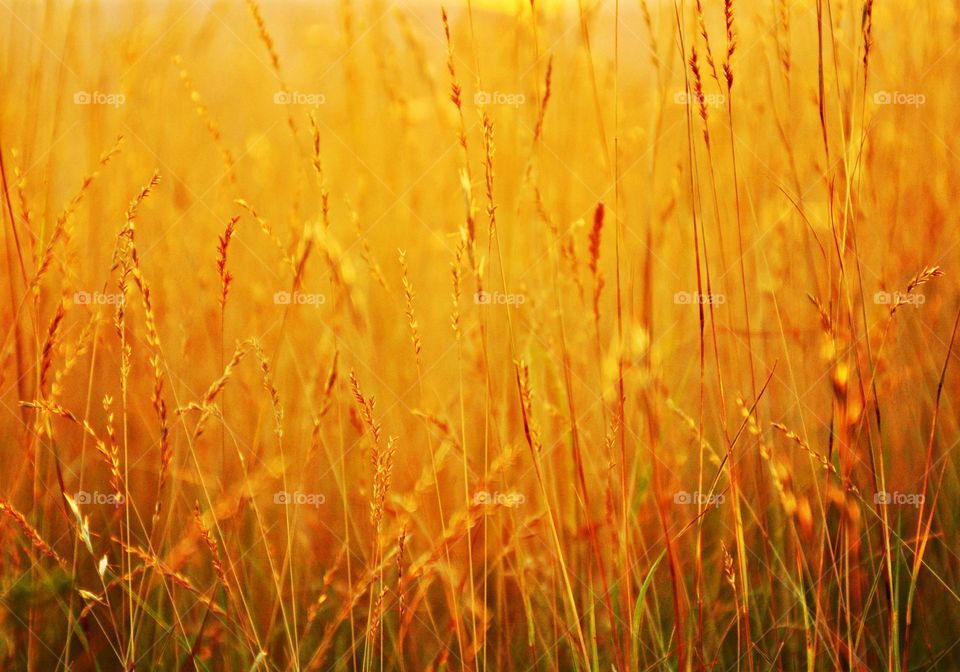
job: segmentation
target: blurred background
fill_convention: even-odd
[[[959,665],[956,364],[957,140],[960,13],[948,4],[848,2],[472,2],[106,2],[46,3],[0,2],[0,154],[3,164],[2,345],[0,349],[0,537],[0,656],[8,669],[630,670],[634,669],[949,670]]]

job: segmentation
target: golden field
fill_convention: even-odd
[[[240,2],[51,2],[3,0],[0,5],[2,219],[0,419],[0,670],[587,670],[890,671],[960,669],[960,473],[957,462],[960,146],[960,10],[950,3],[718,0],[562,2]]]

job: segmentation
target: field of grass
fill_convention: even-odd
[[[960,268],[960,9],[952,2],[805,0],[459,1],[445,7],[430,0],[0,2],[0,205],[3,229],[0,286],[0,670],[673,671],[960,670],[960,343]]]

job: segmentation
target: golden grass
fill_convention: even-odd
[[[783,1],[431,3],[278,2],[2,3],[0,162],[3,220],[0,529],[0,670],[676,670],[960,670],[960,547],[956,335],[960,321],[957,142],[960,12],[949,3]]]

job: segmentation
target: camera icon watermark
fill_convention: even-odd
[[[117,108],[126,103],[126,96],[121,93],[107,93],[96,91],[92,92],[82,91],[78,91],[74,93],[73,100],[74,104],[81,105],[102,105],[111,106]]]
[[[326,499],[325,495],[318,493],[310,493],[281,491],[277,491],[273,497],[274,504],[281,505],[305,505],[317,507],[325,503]]]
[[[324,94],[315,92],[310,93],[295,91],[291,92],[285,91],[278,91],[274,93],[273,102],[278,105],[301,105],[313,107],[318,107],[326,103],[326,98]]]
[[[723,106],[726,102],[726,96],[722,94],[708,94],[698,95],[695,93],[688,93],[685,91],[679,91],[674,94],[674,103],[678,105],[698,105],[702,104],[711,107]]]
[[[918,307],[924,304],[926,300],[925,294],[919,293],[893,292],[885,292],[881,291],[874,294],[874,302],[878,305],[887,305],[891,306],[910,305],[914,307]]]
[[[911,93],[895,91],[894,92],[884,91],[878,91],[873,94],[873,102],[877,105],[891,105],[910,106],[918,108],[926,103],[926,96],[921,93]]]
[[[74,501],[79,505],[108,505],[118,507],[124,503],[126,497],[121,493],[102,493],[97,491],[91,492],[81,490],[74,494]]]
[[[925,496],[921,493],[914,493],[888,492],[882,491],[874,494],[874,503],[878,505],[906,505],[913,506],[917,508],[925,501]]]
[[[282,291],[274,292],[273,298],[273,302],[278,305],[305,305],[318,307],[326,302],[326,298],[324,294]]]
[[[491,492],[483,490],[475,494],[473,500],[475,505],[482,505],[501,506],[509,508],[514,508],[526,502],[526,497],[522,493],[512,492],[505,493],[497,492]]]
[[[474,293],[474,303],[478,305],[507,305],[518,306],[524,304],[526,300],[525,294],[517,294],[505,293],[497,291],[491,292],[482,290]]]
[[[506,92],[479,90],[474,95],[474,104],[479,107],[483,107],[491,105],[497,105],[510,106],[517,108],[526,103],[526,96],[521,93],[506,93]]]
[[[674,494],[673,500],[675,504],[686,505],[701,505],[709,507],[717,507],[725,502],[725,495],[721,494],[679,491]]]
[[[124,303],[124,295],[121,293],[106,293],[98,291],[90,292],[81,290],[73,293],[73,302],[77,305],[88,305],[101,306],[105,305],[114,306],[120,305]]]
[[[721,305],[727,302],[725,294],[703,294],[696,292],[691,292],[681,291],[674,294],[674,303],[677,305]]]

